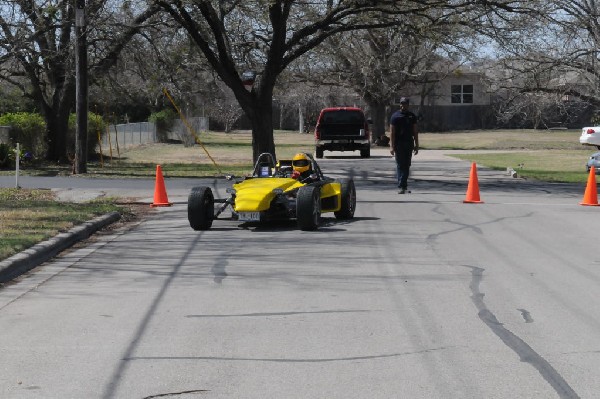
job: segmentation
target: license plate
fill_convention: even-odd
[[[239,212],[238,217],[239,221],[248,221],[246,222],[253,221],[260,221],[260,213],[258,212]]]

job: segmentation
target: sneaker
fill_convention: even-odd
[[[406,189],[405,188],[401,188],[398,192],[400,194],[404,194],[406,193]]]

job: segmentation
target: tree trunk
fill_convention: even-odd
[[[263,104],[264,102],[257,102],[252,105],[253,112],[252,116],[248,115],[252,125],[252,135],[253,163],[257,160],[259,155],[266,152],[272,154],[275,159],[277,159],[275,150],[273,129],[272,116],[272,109],[271,104]]]
[[[46,160],[53,162],[62,162],[71,161],[74,154],[74,142],[69,141],[68,130],[69,115],[71,111],[75,94],[75,88],[74,77],[60,82],[55,82],[54,90],[48,101],[40,90],[34,91],[34,98],[37,103],[41,104],[42,114],[46,123],[46,133],[45,138],[47,146],[46,153]]]
[[[46,125],[47,156],[47,160],[55,162],[68,161],[69,155],[68,157],[69,152],[67,136],[68,130],[68,122],[69,112],[55,112],[52,108],[44,114]]]
[[[379,137],[385,134],[386,130],[386,122],[387,118],[386,111],[386,104],[381,102],[373,101],[368,103],[371,114],[371,118],[373,123],[372,128],[372,140],[375,141]]]
[[[259,155],[266,152],[272,154],[275,159],[277,159],[275,149],[273,127],[272,90],[275,82],[269,82],[261,85],[256,85],[250,93],[243,91],[233,91],[240,105],[251,123],[252,129],[252,137],[253,163],[257,160]]]

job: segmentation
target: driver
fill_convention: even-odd
[[[311,161],[308,156],[304,153],[297,153],[292,160],[292,164],[293,172],[291,177],[301,182],[310,182],[314,180],[312,176],[313,172],[311,165]]]

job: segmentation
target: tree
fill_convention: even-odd
[[[293,65],[281,74],[274,90],[274,109],[279,111],[279,121],[275,125],[280,129],[291,129],[306,133],[311,132],[314,128],[320,112],[323,108],[338,105],[352,105],[363,106],[363,101],[351,90],[341,86],[338,80],[328,79],[331,72],[326,70],[317,71],[311,70],[311,57],[307,54],[308,61],[303,61],[301,67]]]
[[[600,109],[600,19],[600,4],[594,1],[580,0],[551,0],[539,4],[538,13],[534,15],[524,16],[518,21],[514,21],[510,29],[501,30],[494,38],[497,61],[505,73],[496,75],[493,83],[501,90],[506,92],[501,105],[505,117],[509,117],[512,109],[515,119],[524,118],[524,112],[517,112],[513,105],[519,104],[519,110],[527,110],[527,121],[535,126],[545,126],[551,121],[545,114],[554,112],[554,119],[562,112],[564,119],[579,117],[572,112],[591,108],[592,111]],[[592,112],[587,112],[588,119]]]
[[[202,55],[186,33],[180,29],[164,23],[159,25],[147,26],[140,34],[133,37],[119,57],[116,64],[96,82],[96,86],[90,89],[95,93],[91,101],[96,101],[99,108],[118,115],[128,114],[131,120],[144,122],[150,113],[157,112],[163,109],[172,107],[169,101],[164,95],[162,89],[166,87],[186,112],[203,112],[192,107],[204,104],[215,92],[215,76]]]
[[[0,79],[19,88],[23,94],[34,102],[46,121],[47,160],[62,161],[66,160],[71,149],[66,147],[69,115],[73,108],[75,96],[74,33],[75,12],[73,0],[14,0],[12,1],[0,1]],[[87,40],[90,46],[89,78],[92,82],[115,64],[117,57],[124,47],[159,10],[154,4],[144,9],[130,1],[124,3],[110,0],[89,0],[86,6],[87,28]]]
[[[216,85],[216,89],[213,91],[211,100],[207,105],[207,112],[209,117],[222,125],[226,133],[230,132],[243,113],[238,103],[231,92],[220,82]]]
[[[410,95],[405,91],[418,89],[429,81],[433,66],[441,57],[438,51],[441,45],[424,37],[416,37],[413,30],[409,31],[399,28],[379,29],[353,33],[344,33],[330,39],[324,46],[326,57],[331,58],[330,74],[338,79],[340,84],[350,88],[364,99],[368,106],[373,125],[374,138],[384,135],[386,126],[387,108],[396,96],[404,90],[404,95]],[[412,20],[412,27],[418,25]],[[425,31],[431,33],[432,29]]]
[[[389,27],[397,23],[394,17],[407,16],[425,16],[433,24],[444,22],[457,24],[453,20],[474,21],[493,12],[527,12],[529,2],[506,0],[489,1],[483,0],[450,2],[441,0],[373,1],[362,0],[344,1],[310,2],[295,0],[264,0],[223,2],[205,0],[192,2],[155,0],[186,31],[204,54],[209,63],[222,80],[233,92],[252,125],[253,151],[254,160],[262,152],[275,153],[272,120],[272,104],[273,90],[280,75],[291,63],[322,43],[326,39],[342,32]],[[245,90],[241,76],[244,71],[255,71],[258,77],[251,91]]]
[[[25,112],[23,111],[31,112],[35,110],[35,108],[30,99],[24,98],[21,91],[13,85],[0,80],[0,92],[3,94],[0,98],[0,115],[10,112]]]

